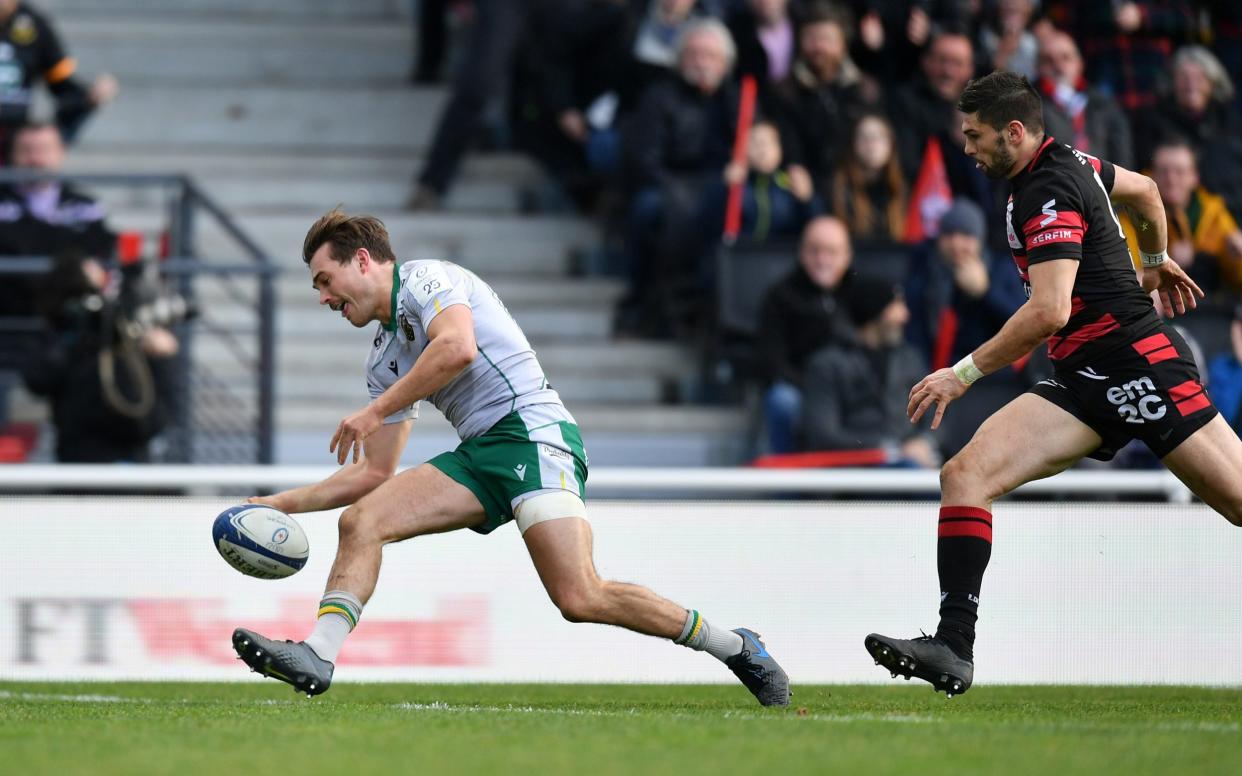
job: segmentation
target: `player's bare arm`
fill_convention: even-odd
[[[455,305],[446,308],[433,319],[427,330],[429,342],[410,370],[368,405],[341,421],[330,443],[330,451],[336,452],[339,464],[344,464],[352,452],[352,461],[357,463],[363,450],[363,442],[382,427],[384,418],[423,399],[448,384],[469,366],[477,355],[473,318],[469,306]]]
[[[1115,177],[1110,197],[1114,203],[1125,206],[1130,210],[1137,233],[1137,239],[1143,258],[1142,285],[1146,292],[1158,291],[1164,309],[1171,317],[1175,314],[1182,314],[1197,307],[1197,298],[1204,298],[1204,293],[1176,262],[1166,260],[1167,240],[1167,223],[1163,203],[1155,182],[1149,177],[1114,165]]]
[[[364,453],[361,459],[339,469],[324,481],[267,496],[248,499],[249,503],[264,504],[291,514],[326,510],[352,504],[393,476],[410,433],[413,421],[406,421],[384,425],[363,441]]]
[[[908,413],[912,423],[918,423],[932,406],[936,408],[931,427],[937,429],[949,403],[963,395],[974,380],[1008,366],[1044,342],[1066,324],[1070,317],[1072,291],[1079,263],[1072,259],[1060,259],[1033,264],[1029,269],[1031,297],[1006,323],[999,332],[970,355],[976,374],[960,375],[961,365],[940,369],[925,378],[913,387],[909,396]]]

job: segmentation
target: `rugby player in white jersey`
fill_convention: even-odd
[[[583,499],[588,463],[576,423],[550,386],[526,338],[493,290],[475,274],[451,263],[436,261],[396,261],[384,226],[378,219],[332,211],[317,220],[306,236],[302,252],[320,301],[357,327],[379,322],[366,368],[371,403],[342,421],[329,443],[343,467],[322,482],[250,500],[290,513],[314,512],[348,505],[339,518],[339,545],[313,630],[304,641],[277,641],[242,628],[233,631],[233,647],[248,666],[314,696],[328,689],[337,656],[376,587],[383,545],[421,535],[467,528],[485,534],[514,519],[550,598],[567,620],[615,625],[709,653],[725,663],[763,705],[787,705],[789,698],[788,678],[753,631],[712,626],[703,617],[640,586],[600,579],[592,559],[592,534]],[[395,473],[420,401],[429,400],[453,424],[462,441],[459,447],[399,475]]]

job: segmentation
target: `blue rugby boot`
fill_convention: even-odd
[[[254,671],[285,682],[309,697],[323,693],[329,688],[334,668],[333,663],[319,658],[312,649],[303,642],[276,641],[249,630],[239,628],[234,631],[232,638],[233,647],[240,658]]]
[[[768,652],[758,633],[745,628],[739,628],[732,631],[743,638],[743,651],[725,660],[725,664],[755,696],[763,706],[785,706],[789,704],[791,695],[788,678],[785,672]]]

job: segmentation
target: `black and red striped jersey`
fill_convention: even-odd
[[[1072,259],[1079,262],[1073,289],[1071,315],[1067,324],[1048,340],[1048,354],[1058,368],[1073,368],[1097,356],[1128,344],[1161,323],[1151,300],[1140,286],[1127,249],[1124,233],[1115,215],[1109,195],[1115,179],[1114,165],[1047,138],[1026,168],[1011,180],[1012,188],[1006,215],[1007,238],[1017,267],[1030,295],[1028,266],[1055,259]]]

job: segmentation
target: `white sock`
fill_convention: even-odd
[[[335,663],[346,638],[352,630],[361,614],[362,605],[359,599],[346,591],[336,590],[327,592],[320,603],[318,620],[312,632],[304,641],[321,659]]]
[[[741,652],[745,643],[739,634],[722,628],[714,628],[695,610],[688,610],[686,622],[681,635],[674,642],[698,651],[705,651],[723,662]]]
[[[345,641],[351,630],[349,621],[343,616],[336,614],[326,614],[319,617],[312,632],[304,641],[320,658],[329,662],[335,663]]]

